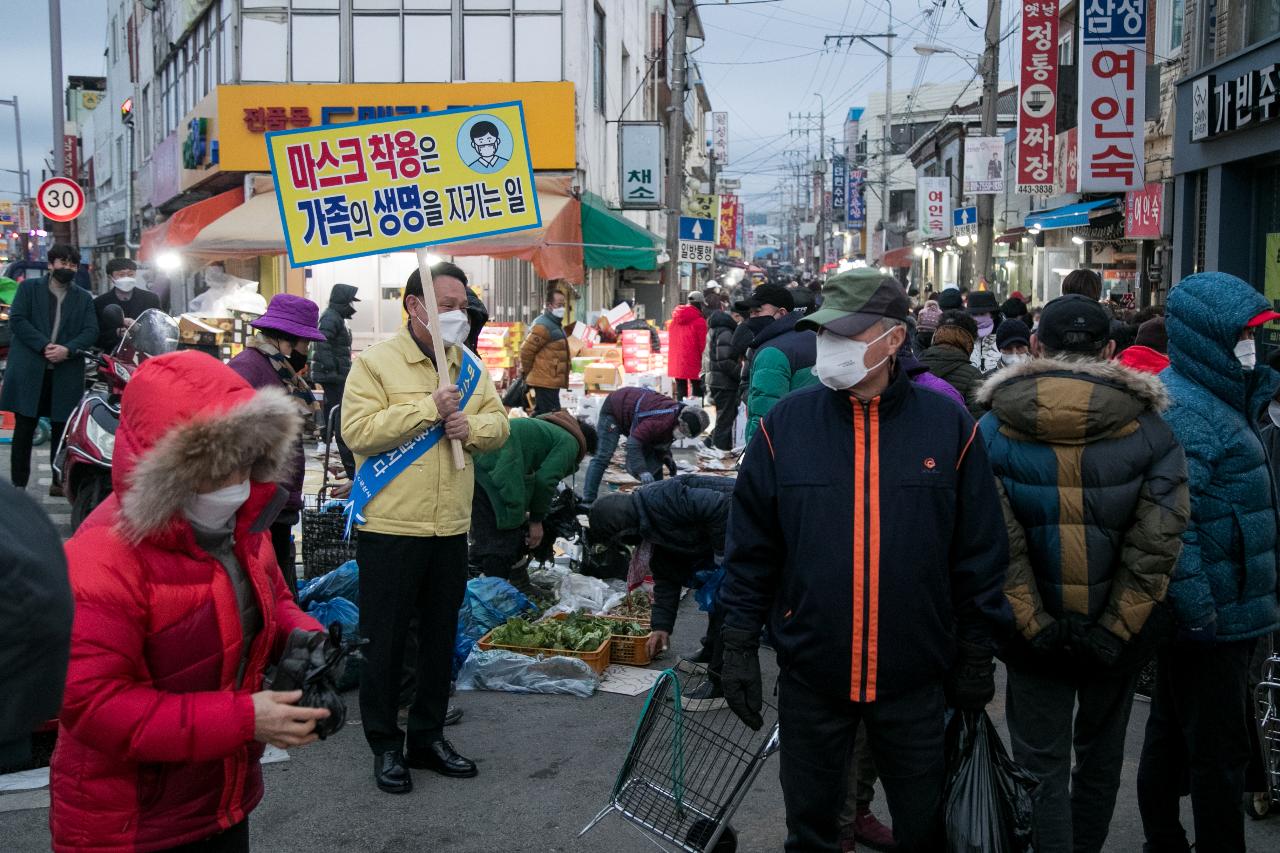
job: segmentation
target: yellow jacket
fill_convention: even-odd
[[[471,433],[464,445],[466,465],[462,471],[455,470],[447,441],[441,441],[379,492],[364,509],[366,522],[361,529],[384,534],[424,537],[461,535],[469,530],[475,476],[471,455],[499,449],[509,436],[509,418],[486,371],[482,371],[480,382],[465,408]],[[438,376],[432,361],[427,358],[404,327],[394,337],[366,349],[354,362],[346,383],[342,404],[342,436],[356,457],[357,467],[369,457],[390,450],[422,433],[440,419],[431,395],[438,386]],[[452,345],[446,350],[450,375],[456,383],[462,358],[460,349]]]

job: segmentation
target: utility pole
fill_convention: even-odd
[[[52,128],[51,171],[52,177],[62,175],[63,155],[63,139],[65,128],[60,0],[48,0],[50,36],[52,107]],[[55,222],[50,224],[51,242],[70,242],[72,224]]]
[[[18,97],[16,93],[11,99],[0,99],[0,105],[12,106],[14,111],[15,130],[17,145],[17,161],[19,177],[19,196],[25,201],[29,196],[29,184],[23,163],[22,138]]]
[[[816,235],[819,248],[818,257],[814,266],[814,275],[818,274],[826,262],[827,250],[826,208],[825,189],[826,162],[825,155],[825,98],[819,93],[814,93],[820,98],[819,133],[819,156],[815,166],[815,173],[819,176],[815,181],[817,192],[817,228]]]
[[[997,134],[998,71],[1001,7],[1001,0],[988,0],[982,72],[983,76],[983,89],[981,123],[983,137],[991,137]],[[991,264],[994,234],[994,194],[978,194],[976,200],[978,227],[978,239],[976,255],[977,275],[991,281]]]
[[[892,82],[893,41],[896,37],[892,25],[892,11],[890,7],[888,31],[883,33],[861,34],[837,34],[824,36],[824,46],[831,40],[835,40],[838,49],[844,40],[861,41],[885,56],[886,72],[885,105],[881,146],[882,150],[881,200],[882,246],[882,256],[888,249],[890,161],[892,152],[891,131],[893,118],[892,95],[893,91]],[[882,48],[870,39],[885,38],[887,47]],[[869,257],[868,247],[864,245],[863,250]]]
[[[666,285],[664,289],[664,315],[668,315],[680,302],[679,224],[682,204],[684,176],[684,105],[687,82],[687,39],[688,17],[691,7],[688,0],[672,0],[676,11],[673,39],[673,79],[671,104],[668,109],[668,141],[669,149],[666,199],[667,209],[667,249],[669,256]]]
[[[718,164],[713,146],[707,146],[708,170],[711,195],[718,200],[717,183]],[[714,248],[713,248],[711,261],[708,266],[708,279],[712,279],[716,278],[716,266]]]

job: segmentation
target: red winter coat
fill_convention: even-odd
[[[181,352],[150,360],[135,373],[123,396],[121,422],[115,441],[112,496],[90,516],[66,546],[76,610],[60,733],[51,764],[51,827],[55,851],[153,851],[200,840],[243,821],[263,796],[251,694],[261,689],[265,666],[277,659],[291,629],[321,630],[290,598],[275,560],[268,528],[286,494],[276,484],[301,424],[299,410],[281,388],[256,391],[223,364],[199,352]],[[225,567],[196,545],[192,529],[179,510],[195,487],[217,482],[246,467],[251,470],[251,497],[236,515],[235,552],[250,581],[264,624],[251,645],[242,685],[235,684],[244,641],[235,593]]]
[[[702,357],[707,335],[708,327],[700,309],[690,303],[675,308],[668,328],[669,340],[667,373],[670,378],[695,380],[700,378],[702,369]]]
[[[1158,374],[1170,365],[1168,356],[1147,346],[1135,345],[1124,349],[1116,359],[1122,364],[1132,369],[1153,374]]]

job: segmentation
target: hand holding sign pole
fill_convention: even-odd
[[[450,381],[448,369],[447,349],[440,324],[433,279],[428,258],[430,254],[426,248],[419,248],[415,250],[423,288],[423,303],[428,315],[428,327],[432,340],[437,370],[442,384]],[[465,466],[462,443],[455,439],[449,441],[455,469],[462,470]]]

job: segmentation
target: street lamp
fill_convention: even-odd
[[[951,48],[935,44],[916,44],[913,49],[916,53],[925,57],[937,54],[951,54],[963,59],[976,73],[980,73],[978,67],[982,60],[980,55],[964,53]]]

